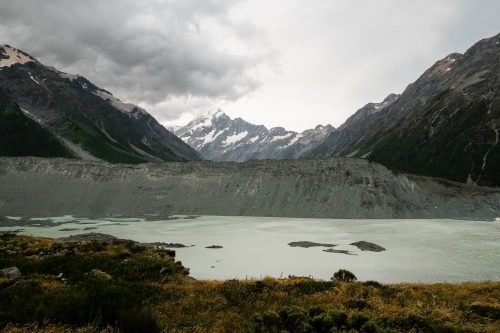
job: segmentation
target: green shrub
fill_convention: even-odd
[[[347,270],[341,269],[335,273],[331,279],[332,281],[351,282],[356,281],[357,279],[357,277],[351,272]]]
[[[319,307],[313,307],[308,311],[302,307],[294,306],[286,306],[277,312],[269,311],[262,314],[258,314],[254,316],[254,327],[253,331],[257,333],[277,333],[281,332],[300,333],[344,332],[361,333],[394,333],[398,331],[394,328],[388,327],[382,322],[379,323],[372,319],[364,315],[357,313],[350,316],[345,312],[333,309],[329,310]]]

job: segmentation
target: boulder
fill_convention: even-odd
[[[4,276],[11,279],[16,279],[20,277],[21,277],[22,274],[20,270],[16,267],[11,267],[7,268],[0,270],[0,276]]]

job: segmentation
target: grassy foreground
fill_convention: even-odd
[[[145,247],[129,241],[121,241],[109,244],[92,241],[60,241],[13,235],[0,235],[0,269],[15,266],[23,273],[19,278],[0,277],[0,329],[6,332],[201,332],[486,332],[500,332],[500,282],[453,284],[406,284],[384,285],[374,282],[335,282],[298,278],[278,280],[270,278],[257,281],[196,281],[188,277],[188,270],[174,260],[175,252]]]

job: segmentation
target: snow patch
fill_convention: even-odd
[[[204,118],[203,121],[192,127],[191,130],[193,131],[200,128],[206,127],[210,127],[212,124],[212,122],[210,118]]]
[[[71,81],[76,80],[79,78],[79,75],[70,74],[62,72],[58,72],[58,75],[63,78],[68,79]]]
[[[293,145],[299,141],[303,136],[303,134],[296,134],[290,141],[288,144],[278,147],[280,149],[288,148],[289,147]]]
[[[380,103],[376,103],[374,106],[375,109],[378,110],[383,108],[389,104],[389,101],[387,101]]]
[[[23,53],[19,50],[5,45],[0,45],[3,49],[4,50],[4,54],[9,58],[6,59],[0,58],[0,67],[9,67],[15,64],[23,64],[34,61],[34,59],[27,55]]]
[[[491,150],[498,144],[500,140],[500,136],[499,129],[495,128],[492,125],[492,129],[495,133],[495,141],[493,145],[489,148],[483,157],[483,161],[481,169],[481,175],[484,170],[486,166],[487,160],[487,158]]]
[[[259,140],[260,137],[258,136],[256,136],[251,138],[247,141],[249,142],[252,143],[254,143],[258,140]]]
[[[31,80],[35,82],[36,84],[40,85],[40,83],[34,78],[30,72],[28,72],[29,75]]]
[[[217,119],[225,114],[224,113],[223,111],[219,109],[216,113],[213,114],[213,118]]]
[[[138,113],[133,115],[137,118],[139,115],[143,114],[147,114],[147,112],[141,108],[140,108],[133,104],[129,103],[125,103],[120,100],[109,93],[106,92],[102,90],[99,89],[92,93],[99,97],[108,102],[117,109],[125,113],[129,113],[129,114],[133,112],[135,108],[136,108],[140,109]]]
[[[292,133],[288,133],[288,134],[281,136],[276,136],[271,139],[270,142],[278,141],[279,140],[283,140],[288,138],[292,136],[294,134]]]
[[[229,146],[227,145],[233,144],[240,141],[248,135],[248,131],[244,131],[244,132],[233,134],[235,135],[229,136],[228,136],[224,142],[224,146]]]
[[[20,108],[23,113],[29,118],[35,121],[40,124],[44,123],[43,122],[40,118],[35,115],[27,110],[22,108]]]
[[[218,130],[214,129],[204,137],[200,138],[201,142],[202,140],[202,145],[205,145],[213,141],[220,135],[224,132],[222,131],[216,133],[217,131]]]

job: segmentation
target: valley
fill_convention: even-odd
[[[418,12],[421,2],[410,4],[411,15],[402,16],[399,2],[351,7],[354,20],[341,8],[352,6],[350,2],[324,1],[297,8],[299,2],[281,3],[278,11],[268,2],[257,17],[244,0],[234,7],[227,1],[145,2],[108,0],[104,3],[60,1],[0,4],[0,39],[10,38],[26,51],[0,43],[0,331],[9,333],[34,332],[120,333],[160,332],[347,333],[500,333],[500,33],[482,28],[486,12],[475,27],[467,23],[474,13],[464,3],[430,4]],[[272,39],[284,33],[277,51],[270,47]],[[280,27],[286,15],[294,16],[287,29]],[[438,28],[425,22],[435,15],[439,20]],[[428,32],[416,39],[413,29]],[[337,15],[324,18],[328,8]],[[368,100],[376,100],[349,114]],[[400,87],[423,73],[404,89]],[[413,22],[409,33],[404,22]],[[171,126],[175,119],[185,123]]]

